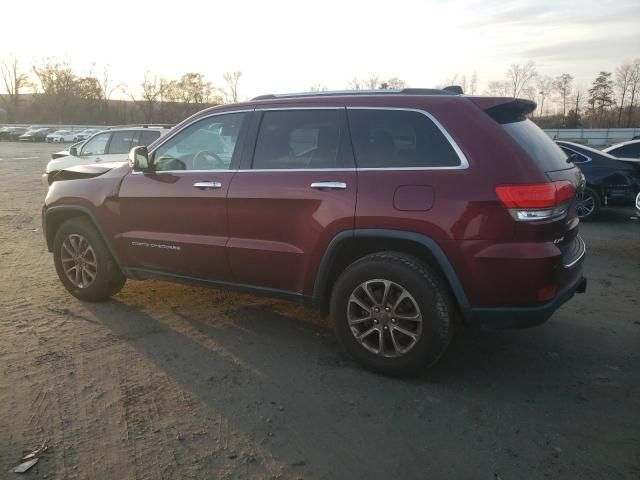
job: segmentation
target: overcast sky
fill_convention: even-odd
[[[147,71],[172,78],[193,71],[205,74],[218,85],[225,71],[242,70],[240,93],[243,98],[271,92],[305,91],[318,82],[332,89],[343,89],[351,77],[398,76],[416,88],[438,85],[456,73],[465,74],[478,73],[483,88],[491,80],[502,80],[509,64],[534,60],[542,74],[570,73],[586,86],[600,70],[613,71],[620,63],[640,57],[640,0],[532,0],[512,1],[480,0],[366,1],[244,1],[183,0],[167,2],[130,0],[32,1],[27,2],[3,1],[0,20],[0,61],[13,53],[26,64],[38,63],[51,56],[68,62],[82,74],[87,74],[92,65],[110,65],[113,77],[136,88]]]

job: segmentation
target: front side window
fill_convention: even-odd
[[[397,110],[349,109],[348,114],[351,133],[358,168],[415,168],[456,167],[462,165],[458,155],[444,135],[429,117],[422,113],[413,111]]]
[[[253,169],[296,169],[341,168],[342,164],[340,152],[340,123],[338,110],[331,110],[296,110],[268,111],[264,113],[257,140],[253,162]]]
[[[110,133],[106,133],[97,135],[88,141],[83,147],[80,154],[82,156],[96,155],[100,155],[104,154],[109,139]]]
[[[132,142],[135,132],[129,131],[125,131],[123,132],[117,132],[113,133],[108,149],[108,154],[125,154],[129,152],[131,148]]]
[[[157,171],[192,170],[226,170],[230,167],[241,129],[248,116],[246,112],[217,115],[203,119],[187,127],[158,148],[154,154],[154,160]]]

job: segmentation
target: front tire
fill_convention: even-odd
[[[353,263],[338,278],[331,295],[330,308],[336,335],[345,350],[357,361],[366,368],[386,375],[398,376],[412,374],[425,369],[436,363],[446,350],[453,335],[454,311],[452,299],[444,282],[436,272],[416,258],[396,252],[384,252],[369,255]]]
[[[73,218],[63,223],[56,233],[53,246],[55,267],[60,280],[64,286],[72,295],[81,300],[92,301],[104,301],[117,293],[125,284],[126,280],[98,232],[87,220],[80,218]]]

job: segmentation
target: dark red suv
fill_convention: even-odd
[[[586,247],[579,236],[574,197],[585,186],[581,174],[556,145],[525,116],[535,108],[534,102],[510,98],[468,97],[445,90],[409,89],[394,91],[350,92],[263,96],[246,103],[210,108],[190,117],[153,145],[132,149],[129,163],[82,166],[61,172],[49,190],[43,210],[44,231],[61,282],[76,298],[93,301],[107,299],[122,288],[126,278],[161,278],[250,291],[300,300],[331,314],[338,338],[352,356],[369,368],[389,374],[401,374],[434,364],[447,348],[457,321],[483,329],[532,326],[544,322],[562,303],[587,286],[581,270]]]

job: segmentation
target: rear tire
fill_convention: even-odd
[[[601,203],[600,194],[594,189],[590,187],[586,187],[584,191],[580,195],[576,204],[576,211],[581,221],[588,221],[593,219],[598,213],[601,207]]]
[[[83,218],[73,218],[63,223],[56,233],[53,245],[54,261],[57,273],[63,285],[72,295],[81,300],[92,301],[104,301],[119,292],[126,282],[126,278],[122,273],[95,227]]]
[[[331,293],[330,308],[336,335],[345,350],[364,367],[376,372],[393,376],[403,376],[426,369],[436,363],[445,352],[453,335],[454,325],[454,311],[452,299],[446,284],[436,272],[416,258],[397,252],[382,252],[369,255],[353,263],[339,277]]]

